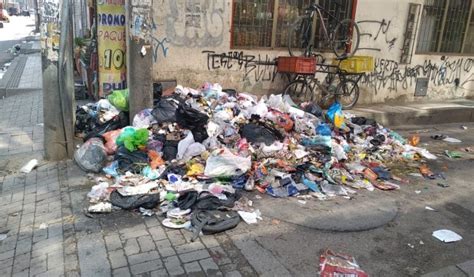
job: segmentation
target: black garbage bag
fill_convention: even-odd
[[[176,122],[176,116],[175,116],[177,108],[178,108],[178,104],[174,98],[162,98],[155,106],[152,111],[151,113],[158,123],[171,122]]]
[[[191,130],[192,133],[194,138],[195,142],[197,142],[201,143],[209,137],[206,129],[205,126],[201,126],[203,127],[196,128]]]
[[[304,111],[311,114],[315,115],[317,117],[322,117],[323,113],[323,112],[322,108],[318,105],[314,103],[310,103],[304,107]]]
[[[131,152],[122,145],[118,147],[118,148],[114,157],[114,160],[118,161],[118,167],[120,172],[124,173],[127,171],[138,174],[142,171],[143,167],[148,164],[149,160],[147,153],[140,151],[135,151]]]
[[[161,100],[162,95],[163,91],[163,88],[161,83],[153,83],[153,104],[154,106],[158,104]]]
[[[77,133],[84,132],[89,132],[95,127],[94,118],[82,107],[77,107],[76,111],[75,120],[75,130]]]
[[[125,112],[121,111],[118,115],[114,117],[110,120],[103,124],[96,124],[94,128],[89,132],[87,134],[83,141],[86,141],[93,137],[100,137],[104,134],[110,131],[119,129],[125,127],[129,125],[129,112]]]
[[[376,121],[372,119],[370,119],[363,117],[354,117],[350,119],[353,124],[362,125],[370,125],[374,126],[376,125]]]
[[[170,161],[176,158],[178,150],[177,151],[179,141],[167,140],[166,140],[163,146],[162,153],[163,151],[163,159],[166,161]]]
[[[182,176],[186,175],[186,164],[172,163],[171,164],[167,166],[160,176],[159,179],[167,179],[168,174],[174,174]]]
[[[107,156],[107,154],[102,140],[98,138],[92,138],[81,145],[81,147],[76,150],[74,154],[74,159],[80,168],[87,172],[92,172],[99,173],[105,164]]]
[[[237,91],[234,89],[222,89],[222,91],[226,93],[230,96],[232,97],[236,97],[237,95]]]
[[[198,237],[200,232],[206,235],[218,233],[235,228],[240,222],[240,218],[239,214],[235,211],[227,211],[215,210],[211,211],[203,210],[198,210],[192,213],[191,219],[191,223],[195,229],[191,241],[193,241]]]
[[[205,114],[189,106],[184,104],[180,104],[177,109],[175,114],[177,123],[180,127],[192,130],[197,129],[204,128],[210,118]]]
[[[128,196],[123,196],[116,190],[110,194],[110,201],[113,205],[121,208],[127,210],[138,209],[136,208],[142,207],[148,209],[152,209],[156,207],[160,202],[160,193],[149,194],[145,194]]]
[[[240,128],[240,133],[242,137],[246,138],[248,142],[255,143],[265,143],[266,145],[270,145],[277,141],[281,141],[284,137],[279,131],[272,127],[266,124],[254,123],[246,124]]]
[[[197,191],[189,191],[182,194],[181,193],[177,200],[178,204],[177,205],[181,210],[185,210],[193,207],[197,201],[198,193]]]
[[[226,192],[225,190],[224,194],[226,195],[227,199],[225,200],[220,199],[213,195],[205,192],[200,194],[194,206],[196,209],[205,210],[216,210],[222,207],[232,208],[236,200],[240,199],[241,195],[240,193],[234,193]]]

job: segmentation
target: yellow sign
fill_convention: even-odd
[[[99,94],[102,96],[109,93],[113,90],[119,90],[127,88],[126,77],[126,27],[125,6],[123,1],[111,0],[98,1],[97,10],[97,26],[99,69]]]

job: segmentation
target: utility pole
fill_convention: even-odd
[[[35,28],[34,32],[37,33],[39,33],[40,19],[40,14],[38,4],[38,0],[33,0],[34,8],[35,24]]]
[[[153,105],[152,78],[151,74],[152,70],[152,50],[150,46],[150,39],[143,30],[147,28],[151,28],[151,1],[139,1],[127,0],[126,10],[128,23],[127,26],[127,80],[129,91],[130,120],[133,120],[134,115],[146,108],[151,108]],[[135,26],[140,23],[142,26]],[[134,2],[139,4],[133,5]]]
[[[61,14],[60,21],[48,21],[48,28],[49,32],[41,34],[45,47],[42,51],[43,93],[44,135],[45,158],[48,160],[61,160],[73,157],[74,151],[74,94],[73,71],[73,50],[71,0],[63,0],[61,4]],[[60,40],[59,49],[53,46],[53,35],[56,35],[56,31],[60,31]]]

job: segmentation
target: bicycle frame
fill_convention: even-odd
[[[326,25],[323,18],[323,14],[327,15],[329,20],[335,21],[336,23],[340,23],[340,20],[335,16],[328,11],[323,7],[318,4],[312,4],[306,11],[308,12],[309,10],[310,14],[310,19],[314,18],[315,11],[318,15],[320,23],[323,29],[324,35],[327,41],[334,39],[330,37],[327,26]],[[338,5],[337,2],[336,5]]]

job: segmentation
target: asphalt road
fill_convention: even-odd
[[[404,136],[418,132],[421,138],[421,146],[438,155],[438,159],[427,163],[434,173],[444,172],[447,179],[427,180],[420,177],[409,177],[410,183],[402,186],[401,190],[388,192],[376,191],[372,192],[362,191],[352,200],[337,198],[323,202],[316,200],[308,200],[306,204],[300,204],[296,198],[288,199],[289,205],[270,199],[252,199],[257,207],[261,207],[267,211],[272,209],[280,210],[283,205],[286,210],[284,215],[280,215],[278,220],[267,218],[258,224],[249,236],[256,237],[259,244],[274,255],[294,276],[312,276],[318,267],[320,254],[323,249],[328,248],[352,255],[356,258],[362,268],[368,272],[370,276],[418,276],[448,266],[474,259],[474,204],[473,200],[474,190],[473,180],[474,154],[463,152],[463,157],[459,159],[451,159],[445,156],[444,150],[455,150],[461,152],[464,147],[474,146],[474,123],[448,124],[432,126],[411,126],[399,130]],[[346,227],[348,221],[355,225],[363,225],[372,219],[371,213],[375,209],[389,207],[395,202],[398,212],[394,219],[376,228],[362,231],[342,232],[317,229],[318,226],[329,226],[337,221],[334,216],[327,216],[335,210]],[[449,244],[439,241],[432,236],[432,232],[439,229],[450,229],[461,235],[464,239],[459,242]],[[445,134],[463,140],[458,144],[453,144],[442,141],[434,141],[429,136],[434,134]],[[419,172],[417,167],[408,163],[391,169],[399,175]],[[449,184],[446,188],[440,187],[438,183]],[[469,129],[463,130],[459,125],[466,125]],[[426,206],[432,207],[435,211],[426,210]],[[300,221],[295,224],[295,218]],[[313,221],[309,225],[306,221]]]
[[[34,29],[34,17],[12,16],[9,23],[4,23],[4,28],[0,28],[0,68],[2,68],[4,64],[10,62],[14,58],[13,54],[9,53],[9,49],[10,49],[17,44],[21,44],[25,39]]]

